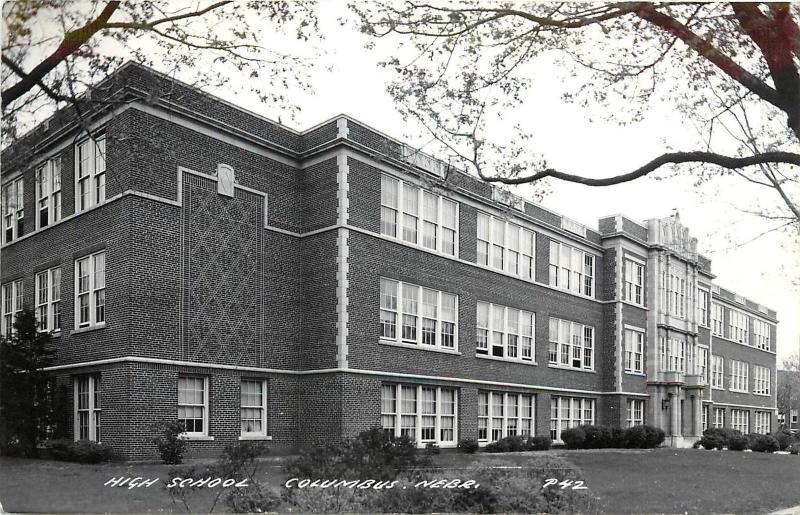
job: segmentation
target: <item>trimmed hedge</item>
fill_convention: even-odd
[[[756,433],[748,435],[748,448],[755,452],[764,452],[771,453],[780,450],[780,446],[776,438],[771,435],[759,434]]]
[[[561,437],[566,447],[570,449],[626,448],[655,448],[663,443],[666,436],[663,430],[651,426],[641,425],[626,429],[614,428],[603,426],[586,425],[568,429],[562,432]]]
[[[109,446],[101,443],[85,440],[74,441],[66,439],[47,440],[44,444],[46,453],[53,459],[60,461],[65,461],[82,463],[87,464],[94,464],[109,461],[121,461],[120,456]]]
[[[515,435],[506,437],[494,442],[490,443],[486,446],[485,451],[489,453],[517,452],[548,450],[551,446],[552,442],[550,438],[545,436],[527,436]]]
[[[479,448],[479,443],[477,439],[468,438],[464,438],[458,442],[457,446],[460,451],[464,453],[471,454],[476,452]]]
[[[744,436],[740,431],[728,428],[708,428],[703,434],[698,443],[705,449],[720,449],[727,448],[730,450],[740,451],[745,450],[748,446],[749,441],[748,437]]]

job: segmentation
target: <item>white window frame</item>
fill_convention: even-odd
[[[572,427],[577,427],[581,425],[595,425],[596,407],[595,399],[575,397],[551,396],[550,417],[550,436],[552,441],[558,443],[563,443],[561,439],[561,432]],[[586,417],[588,411],[591,417]]]
[[[79,442],[81,434],[80,414],[83,412],[87,413],[88,423],[88,440],[93,441],[101,441],[102,435],[102,402],[97,403],[97,396],[102,401],[102,384],[100,376],[96,375],[80,375],[74,377],[73,386],[74,414],[74,440]],[[87,390],[88,400],[86,408],[80,408],[79,397],[80,381],[87,381]]]
[[[771,372],[770,368],[757,365],[753,365],[754,386],[753,390],[753,394],[769,396],[771,389]]]
[[[750,425],[749,422],[749,410],[737,409],[730,409],[730,425],[731,429],[739,430],[743,434],[748,434]]]
[[[23,177],[21,177],[6,182],[2,187],[2,227],[3,243],[8,243],[19,238],[24,230],[24,184]]]
[[[798,423],[798,419],[800,418],[800,410],[796,409],[790,409],[790,424],[794,424]]]
[[[753,331],[754,339],[753,346],[759,349],[770,351],[770,328],[768,323],[757,318],[753,318]]]
[[[549,335],[548,356],[548,366],[555,368],[564,368],[572,370],[593,371],[595,362],[594,356],[595,344],[595,327],[557,318],[550,316],[548,328]],[[573,366],[576,359],[576,352],[580,353],[581,367]],[[591,338],[587,342],[587,329],[591,334]],[[586,366],[587,356],[591,364]],[[564,363],[565,351],[568,362]]]
[[[749,381],[749,364],[746,362],[734,360],[730,360],[730,381],[729,391],[744,393],[748,393]]]
[[[458,423],[459,415],[459,393],[457,388],[429,385],[402,383],[381,383],[381,426],[384,431],[390,431],[395,437],[400,437],[403,432],[403,417],[414,417],[415,423],[413,440],[418,447],[423,447],[429,443],[433,443],[443,447],[455,447],[459,439]],[[404,388],[416,391],[414,413],[404,411],[402,393]],[[434,413],[423,413],[423,389],[435,390]],[[422,440],[422,429],[423,417],[428,418],[434,417],[434,424],[435,438]],[[443,391],[452,392],[453,403],[452,414],[444,413]],[[442,423],[443,419],[450,419],[452,423],[453,440],[442,440],[443,430],[448,430],[452,428],[445,428]],[[387,406],[385,394],[388,390],[393,392],[393,406]],[[393,425],[388,427],[385,422],[391,418]]]
[[[267,412],[268,404],[268,381],[264,379],[241,378],[240,383],[240,426],[242,425],[242,411],[245,409],[259,409],[261,412],[261,431],[247,431],[241,426],[240,439],[264,437],[268,436],[268,416]],[[242,397],[245,383],[250,383],[259,384],[261,388],[260,403],[257,405],[245,405]]]
[[[627,420],[626,418],[627,427],[632,427],[645,424],[645,401],[640,399],[628,399],[627,402]]]
[[[754,411],[754,432],[760,434],[771,434],[771,413],[767,411]]]
[[[718,303],[712,302],[711,307],[711,312],[712,334],[720,337],[724,337],[724,306]]]
[[[729,331],[729,337],[732,341],[749,346],[749,316],[743,312],[731,308],[729,311],[729,321],[728,325]]]
[[[534,312],[504,306],[482,301],[477,301],[476,336],[486,334],[486,347],[481,347],[481,339],[476,337],[476,355],[489,357],[494,359],[535,364],[535,334],[536,316]],[[509,356],[509,340],[511,335],[517,335],[516,356]],[[530,340],[529,355],[523,356],[523,341],[526,338]],[[502,310],[503,323],[501,327],[497,327],[497,321],[495,315],[496,310]],[[523,332],[524,322],[527,318],[531,319],[530,330],[527,336]],[[481,313],[482,309],[488,310],[488,317],[487,324],[483,325]],[[500,346],[495,345],[495,334],[500,334]],[[495,355],[496,347],[502,350],[502,356]],[[516,315],[516,325],[512,319]]]
[[[624,264],[623,299],[633,304],[644,307],[645,303],[645,295],[644,291],[646,268],[644,264],[636,260],[629,257],[624,257]]]
[[[710,292],[709,290],[702,288],[698,288],[697,309],[698,324],[705,327],[710,327],[710,312],[709,308]]]
[[[61,330],[61,267],[55,267],[37,273],[35,277],[35,298],[36,314],[39,325],[39,332],[45,332],[49,331],[58,332]],[[55,314],[58,313],[59,323],[55,324]],[[42,325],[42,314],[44,314],[44,318],[47,322]],[[41,295],[44,290],[44,297]]]
[[[181,436],[188,439],[195,438],[201,438],[208,437],[209,433],[209,377],[187,374],[178,376],[177,388],[176,392],[177,398],[176,410],[177,420],[182,420],[179,415],[181,406],[192,407],[202,407],[202,420],[203,426],[202,431],[184,431]],[[180,390],[181,380],[188,379],[201,380],[203,387],[203,401],[201,404],[191,403],[180,403]]]
[[[711,385],[713,389],[724,389],[724,359],[722,356],[712,355],[711,362]]]
[[[477,240],[476,263],[487,268],[529,281],[535,281],[536,232],[532,230],[515,223],[478,210],[476,236]],[[482,250],[484,245],[486,249],[485,254]],[[485,231],[480,228],[486,227]]]
[[[662,371],[687,373],[687,364],[691,361],[690,356],[687,360],[687,353],[691,353],[690,345],[687,341],[675,338],[670,338],[660,337],[660,362]]]
[[[459,302],[458,295],[392,279],[380,277],[380,329],[379,338],[381,342],[421,349],[427,349],[454,353],[458,353],[458,316]],[[435,320],[433,318],[424,316],[424,308],[423,304],[426,291],[436,293],[435,344],[423,343],[423,319]],[[414,339],[403,338],[404,316],[415,317],[416,334]],[[404,291],[406,287],[410,289],[416,289],[416,311],[412,313],[404,304]],[[395,337],[384,336],[384,314],[394,313],[395,327]],[[453,325],[453,347],[443,345],[443,331],[445,322]],[[445,296],[451,296],[454,300],[453,321],[445,318],[444,302]],[[389,296],[384,294],[384,285],[394,284],[396,293],[393,305]]]
[[[702,419],[701,423],[703,432],[709,428],[709,414],[710,408],[707,404],[702,406]]]
[[[87,137],[75,144],[75,168],[74,181],[75,203],[75,213],[83,212],[91,208],[104,203],[106,199],[106,139],[104,134],[91,137]],[[86,180],[87,196],[84,203],[83,184]],[[81,158],[84,151],[88,153],[85,163]]]
[[[381,174],[381,210],[380,233],[387,237],[412,246],[440,254],[457,258],[459,254],[459,232],[460,204],[456,201],[431,192],[417,185],[386,174]],[[454,227],[445,226],[444,216],[447,203],[455,206],[455,216]],[[424,236],[426,224],[434,224],[434,246],[426,245]],[[447,252],[444,240],[445,229],[449,230],[454,232],[453,253]],[[387,231],[388,221],[384,219],[384,212],[393,211],[395,216],[394,229],[394,235]],[[406,219],[413,220],[415,239],[406,238],[404,231]],[[386,185],[392,183],[396,189],[397,195],[396,202],[391,203],[386,191]],[[435,213],[429,213],[425,205],[426,198],[434,198],[436,203]],[[412,190],[417,202],[407,202],[406,195]],[[417,207],[414,213],[411,208],[412,204]]]
[[[7,337],[15,333],[14,324],[16,316],[21,312],[24,302],[24,286],[23,279],[18,279],[2,285],[2,315],[0,333]]]
[[[713,428],[724,428],[725,416],[725,412],[724,408],[720,408],[714,407],[713,410]]]
[[[35,219],[36,229],[40,229],[51,225],[60,221],[62,216],[61,189],[61,156],[56,156],[45,161],[36,171],[36,198]],[[47,210],[47,222],[43,224],[42,215],[43,210]]]
[[[553,239],[551,239],[549,250],[549,285],[558,289],[575,293],[579,295],[594,298],[595,288],[596,264],[595,255]],[[580,271],[574,270],[576,263],[579,263]],[[567,258],[566,254],[570,255],[567,263],[561,263]]]
[[[680,273],[671,272],[666,278],[667,312],[671,316],[682,319],[686,317],[687,309],[687,279],[685,269],[679,268]],[[664,279],[662,276],[662,283]]]
[[[626,373],[644,374],[644,361],[645,333],[643,330],[626,327],[624,330],[624,369]]]
[[[107,283],[106,278],[107,264],[106,251],[102,250],[82,257],[75,260],[74,271],[74,325],[75,329],[82,329],[92,327],[105,327],[107,316],[105,291]],[[89,264],[88,288],[86,292],[80,289],[80,283],[79,268],[81,262],[86,262]],[[85,322],[81,322],[80,303],[80,297],[83,295],[88,295],[89,309],[89,320]],[[103,284],[98,286],[98,275],[96,270],[98,259],[101,254],[103,257]],[[102,320],[98,320],[98,302],[102,296],[103,315]]]
[[[478,442],[483,443],[489,443],[512,435],[525,436],[534,436],[536,432],[536,395],[484,390],[478,390]],[[499,438],[494,438],[493,425],[494,420],[500,420]],[[523,400],[527,400],[530,416],[524,416],[522,408]],[[510,400],[516,397],[516,415],[511,414],[512,405]],[[526,421],[531,424],[527,430],[523,429]],[[485,430],[485,436],[481,436],[481,425]],[[512,434],[510,421],[514,423],[514,431]],[[499,407],[499,416],[495,411]]]
[[[695,370],[696,374],[701,376],[705,385],[709,383],[708,363],[709,349],[704,346],[696,345],[695,362]]]

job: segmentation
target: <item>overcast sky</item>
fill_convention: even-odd
[[[800,284],[800,252],[787,237],[774,233],[752,240],[771,226],[739,210],[774,204],[778,197],[769,190],[760,191],[739,178],[718,179],[696,190],[687,170],[681,175],[664,180],[649,178],[611,187],[594,188],[562,182],[552,182],[552,192],[540,202],[547,207],[594,228],[601,216],[622,213],[637,221],[666,216],[677,208],[682,221],[699,241],[699,251],[712,259],[712,270],[717,276],[716,283],[776,310],[780,321],[778,329],[778,360],[800,351],[800,291],[791,283]],[[667,105],[653,105],[644,121],[623,127],[598,120],[597,114],[563,102],[560,97],[566,74],[552,63],[538,63],[536,89],[515,112],[515,119],[526,119],[535,137],[533,142],[555,168],[588,176],[609,176],[634,169],[665,151],[665,141],[677,150],[698,150],[694,131]],[[365,50],[366,37],[349,27],[342,27],[338,20],[347,14],[344,1],[323,1],[318,14],[325,41],[319,45],[327,53],[312,67],[312,90],[287,92],[293,103],[302,107],[301,114],[286,124],[298,129],[305,129],[341,113],[349,115],[391,136],[419,146],[429,142],[430,136],[419,128],[405,124],[395,110],[385,87],[392,78],[389,71],[376,64],[396,48],[391,41],[379,41],[374,51]],[[286,113],[264,104],[240,87],[222,87],[211,92],[238,105],[273,119],[287,119]],[[310,47],[289,42],[283,47],[307,55]],[[273,41],[262,43],[266,46],[274,45],[274,34],[267,32]],[[516,192],[526,197],[526,187],[519,187]]]

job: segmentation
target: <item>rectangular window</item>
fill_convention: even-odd
[[[75,263],[75,327],[80,328],[105,325],[105,250],[74,261]]]
[[[761,434],[771,434],[771,413],[764,411],[754,411],[754,432]]]
[[[754,386],[753,393],[763,395],[770,395],[771,371],[769,368],[756,365],[753,366],[754,372]]]
[[[22,177],[5,183],[2,189],[2,205],[3,219],[2,223],[3,231],[3,242],[6,243],[10,242],[24,234],[24,185]]]
[[[61,272],[61,268],[53,268],[36,274],[36,313],[40,331],[57,331],[61,329],[60,318],[60,302]]]
[[[37,204],[36,209],[37,213],[36,220],[37,228],[42,228],[61,220],[61,156],[47,160],[36,172],[36,196]]]
[[[505,437],[518,435],[523,436],[533,435],[535,431],[534,415],[535,407],[535,398],[531,395],[496,392],[479,391],[478,434],[478,440],[482,442],[496,441]],[[489,425],[489,413],[491,413],[491,433],[486,429]]]
[[[477,329],[476,354],[485,355],[490,354],[494,357],[517,361],[532,362],[535,353],[534,340],[535,314],[531,312],[479,301],[477,305]],[[489,345],[491,339],[491,350]]]
[[[712,368],[712,380],[711,384],[713,388],[720,389],[724,389],[724,358],[720,356],[712,356],[712,360],[711,364]]]
[[[708,373],[708,349],[704,347],[697,346],[695,370],[697,374],[701,376],[704,384],[708,384],[709,380]]]
[[[186,376],[182,376],[178,378],[178,406],[177,417],[179,421],[183,423],[185,430],[185,435],[190,436],[208,436],[208,379],[204,377]]]
[[[248,380],[242,379],[240,389],[240,404],[241,436],[267,436],[267,381],[263,380]]]
[[[458,256],[458,219],[459,207],[458,203],[427,191],[417,186],[386,175],[381,175],[381,219],[380,228],[381,234],[402,240],[407,243],[452,256]]]
[[[739,431],[745,435],[749,433],[749,410],[731,409],[731,428]]]
[[[582,425],[594,425],[595,421],[595,400],[591,399],[567,397],[551,397],[551,404],[550,437],[555,442],[561,443],[561,434],[564,430]]]
[[[713,428],[724,428],[724,408],[713,408],[714,419],[713,420]]]
[[[791,423],[794,424],[798,422],[798,416],[799,410],[797,409],[793,409],[790,411]]]
[[[94,375],[75,376],[74,383],[74,404],[75,408],[74,423],[74,437],[75,441],[82,440],[101,441],[101,383],[100,376]]]
[[[749,345],[749,317],[744,313],[730,308],[729,313],[729,335],[730,339],[736,342]]]
[[[709,301],[710,295],[708,290],[700,288],[698,289],[697,312],[697,323],[705,327],[709,327]]]
[[[643,364],[644,332],[630,329],[625,329],[625,369],[627,372],[640,373],[644,373]]]
[[[664,339],[662,336],[661,341],[661,357],[662,369],[666,371],[672,371],[676,372],[687,373],[687,361],[686,356],[688,343],[684,340],[673,338],[666,338],[666,345],[664,345]]]
[[[440,387],[415,385],[383,384],[381,388],[381,424],[383,430],[397,436],[406,435],[420,446],[429,443],[433,443],[453,446],[457,440],[456,420],[457,416],[457,398],[455,389]]]
[[[555,318],[550,318],[549,325],[549,365],[563,367],[586,370],[593,370],[594,327]]]
[[[732,391],[743,392],[748,392],[749,370],[748,363],[734,360],[730,360],[730,385],[729,389]]]
[[[632,427],[644,424],[644,412],[645,408],[644,406],[645,400],[631,400],[633,399],[627,401],[627,427]]]
[[[754,318],[753,321],[753,331],[755,339],[754,346],[759,349],[766,350],[770,350],[769,339],[770,332],[769,325],[764,321]]]
[[[724,337],[723,331],[724,311],[723,306],[717,303],[712,303],[712,311],[711,315],[712,319],[712,334],[717,336]]]
[[[642,306],[644,305],[644,294],[645,266],[635,261],[628,259],[624,259],[624,283],[623,298],[627,301]]]
[[[533,280],[535,271],[534,265],[535,237],[534,232],[515,224],[478,211],[477,218],[477,263],[486,266],[529,280]]]
[[[554,287],[592,297],[594,289],[594,256],[551,239],[550,244],[549,284]]]
[[[100,204],[105,201],[106,195],[106,143],[105,136],[98,136],[85,139],[76,145],[75,155],[76,185],[75,191],[76,201],[76,213]]]
[[[709,427],[709,409],[710,409],[708,405],[704,405],[702,408],[702,430],[704,431],[708,429]]]
[[[686,270],[677,269],[669,274],[666,278],[667,312],[671,315],[678,318],[685,318],[687,309],[687,291],[686,287],[687,279]]]
[[[397,343],[428,346],[450,351],[457,350],[457,323],[458,304],[456,295],[389,279],[380,278],[380,320],[379,337],[384,340],[391,340]],[[402,324],[400,333],[397,330],[398,319]],[[398,293],[402,294],[401,300],[398,304]]]
[[[15,332],[14,327],[15,317],[22,311],[23,303],[23,280],[19,279],[2,286],[2,334],[9,338]]]

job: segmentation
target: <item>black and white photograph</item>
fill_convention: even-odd
[[[800,2],[588,2],[456,0],[3,0],[2,5],[0,204],[0,513],[395,513],[800,514]]]

